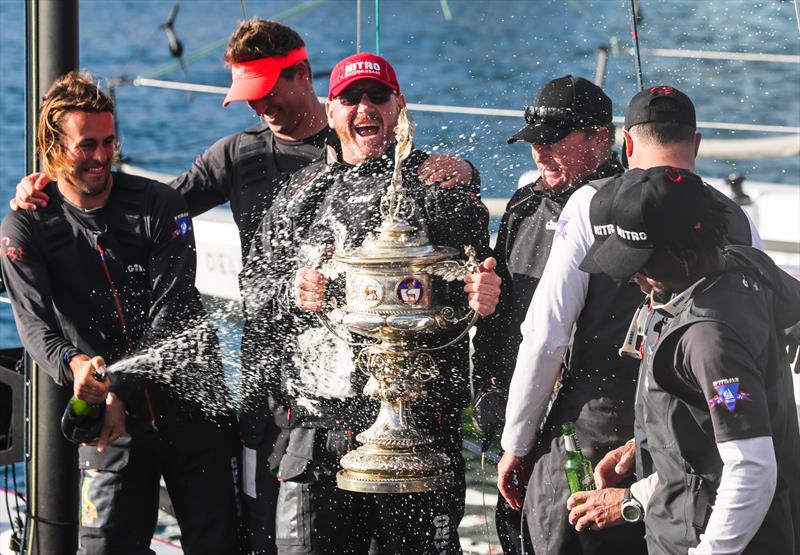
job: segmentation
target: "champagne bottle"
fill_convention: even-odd
[[[99,437],[102,426],[105,409],[105,403],[92,404],[73,396],[68,403],[62,416],[61,424],[62,432],[68,440],[77,443],[83,443],[95,441]],[[92,378],[103,383],[106,379],[105,368],[93,371]]]
[[[567,422],[562,425],[562,429],[565,443],[566,456],[565,465],[565,472],[569,488],[571,494],[580,491],[587,491],[595,489],[592,464],[582,453],[575,437],[575,432],[574,423]]]

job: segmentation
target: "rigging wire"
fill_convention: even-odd
[[[634,47],[636,67],[636,71],[637,83],[640,91],[644,90],[642,66],[641,65],[641,59],[637,24],[636,7],[636,0],[630,0],[631,12],[631,29],[634,42]]]
[[[247,4],[246,0],[240,0],[241,7],[242,11],[243,18],[246,22],[249,18],[247,12],[247,8],[246,4]]]
[[[16,525],[16,520],[12,516],[11,509],[8,497],[9,485],[9,476],[8,467],[11,465],[4,465],[5,483],[5,488],[4,493],[6,512],[11,530],[12,534],[12,538],[16,538],[19,531]]]
[[[376,43],[376,55],[381,56],[380,33],[380,0],[375,0],[375,21]]]
[[[798,4],[798,0],[794,0],[794,5],[795,9],[796,19],[798,26],[798,31],[800,31],[800,5]]]
[[[271,18],[274,21],[280,22],[322,4],[327,0],[309,0],[277,14]],[[229,38],[225,38],[215,41],[196,51],[184,56],[184,61],[188,63],[205,57],[217,51],[222,49],[227,45]],[[156,78],[168,74],[181,67],[179,62],[170,62],[139,74],[138,78]]]

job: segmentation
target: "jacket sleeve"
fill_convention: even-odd
[[[522,339],[510,385],[504,427],[501,444],[504,450],[518,456],[526,456],[533,446],[561,368],[574,326],[584,306],[588,289],[589,275],[578,268],[593,241],[589,215],[590,202],[595,190],[590,187],[582,187],[575,192],[565,206],[558,221],[564,233],[556,234],[541,280],[537,286],[521,328]]]
[[[234,169],[234,157],[236,150],[237,135],[231,135],[218,141],[196,158],[190,169],[172,181],[169,185],[181,193],[189,207],[190,214],[194,216],[201,214],[214,207],[225,203],[230,199],[231,185]]]
[[[25,348],[36,362],[60,385],[72,383],[72,374],[67,363],[68,359],[80,351],[63,336],[55,314],[50,277],[43,254],[37,247],[32,228],[26,221],[27,217],[24,212],[11,212],[4,219],[0,228],[0,266],[10,299],[18,331]]]
[[[500,388],[507,389],[513,370],[518,346],[521,339],[519,330],[512,329],[512,312],[513,290],[510,273],[507,262],[508,255],[507,246],[509,231],[509,213],[507,208],[501,221],[493,254],[497,261],[496,273],[502,278],[500,299],[494,314],[479,320],[473,342],[474,348],[473,359],[473,383],[476,393],[485,390],[493,379]]]

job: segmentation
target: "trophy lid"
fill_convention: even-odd
[[[431,245],[426,232],[404,219],[388,217],[382,222],[381,226],[369,234],[360,247],[350,252],[334,255],[334,260],[339,263],[350,266],[393,265],[425,265],[458,256],[459,251],[453,247]]]

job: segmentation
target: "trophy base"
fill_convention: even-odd
[[[385,493],[389,494],[426,492],[444,489],[454,484],[454,474],[449,470],[450,462],[448,457],[427,447],[411,449],[388,449],[373,445],[365,445],[343,456],[341,462],[343,469],[337,473],[337,486],[344,490],[365,493]]]

